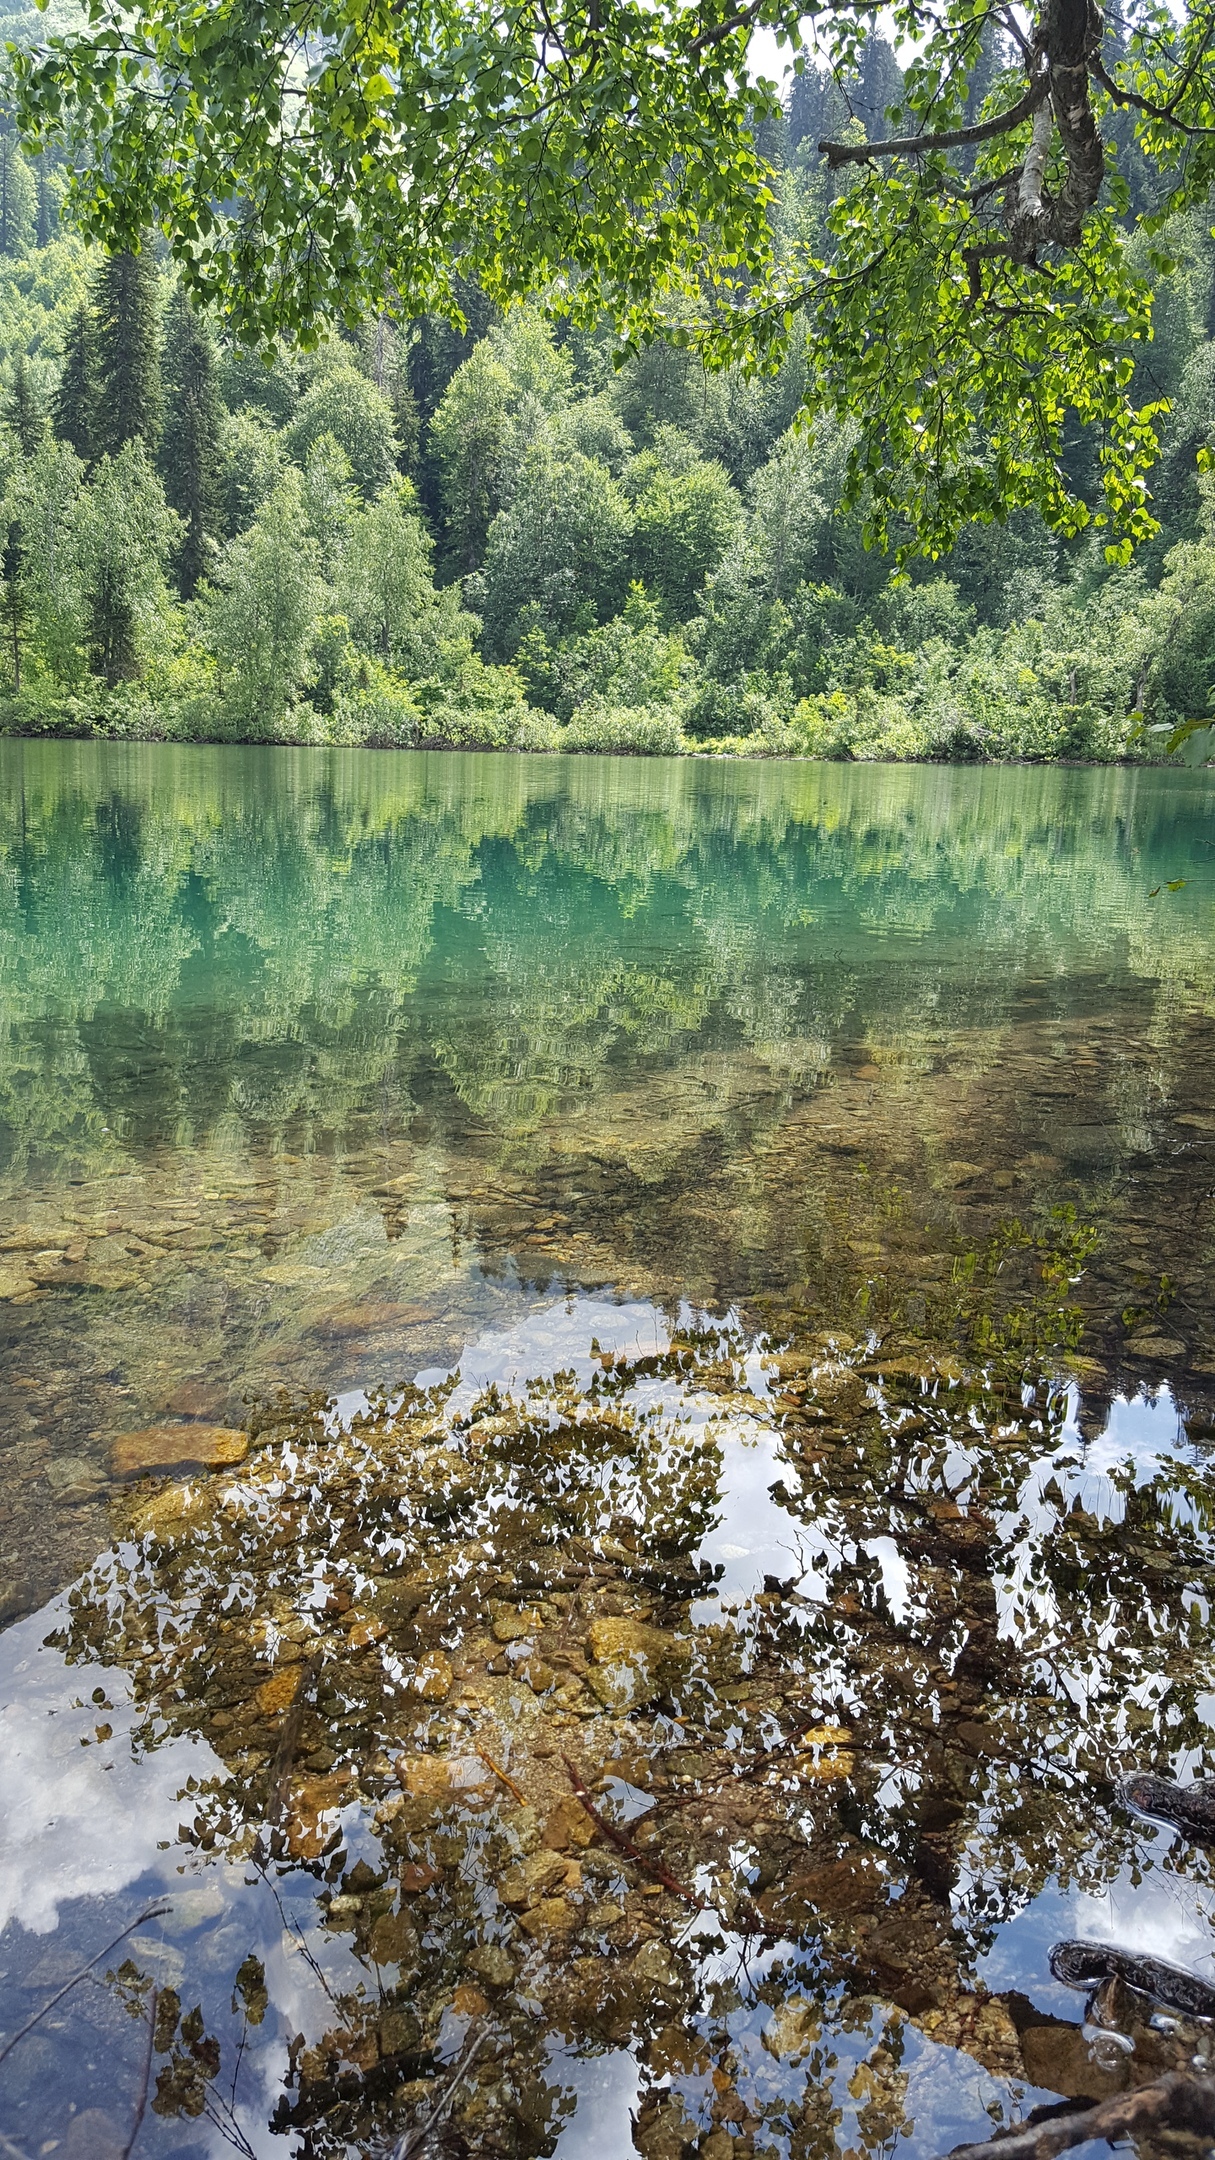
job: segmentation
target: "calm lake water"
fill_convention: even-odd
[[[870,767],[0,743],[0,1617],[0,2036],[22,2035],[0,2059],[0,2150],[90,2160],[274,2154],[784,2160],[897,2152],[922,2160],[1063,2097],[1110,2092],[1207,2053],[1210,2022],[1111,1980],[1089,2000],[1051,1975],[1050,1945],[1077,1936],[1156,1955],[1215,1985],[1212,1859],[1126,1813],[1114,1781],[1139,1766],[1187,1780],[1215,1772],[1210,1451],[1215,1439],[1215,773]]]

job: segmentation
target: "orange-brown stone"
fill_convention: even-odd
[[[111,1470],[117,1478],[131,1478],[146,1474],[230,1467],[242,1461],[250,1448],[248,1436],[241,1430],[201,1423],[156,1425],[124,1433],[114,1441],[111,1452]]]

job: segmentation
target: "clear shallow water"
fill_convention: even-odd
[[[1119,1810],[1111,1778],[1141,1763],[1189,1778],[1210,1772],[1209,1490],[1215,1326],[1207,1288],[1215,1129],[1211,776],[1201,773],[878,770],[8,745],[0,753],[0,1355],[4,1370],[4,1793],[0,2029],[11,2032],[121,1927],[168,1901],[0,2062],[0,2130],[24,2151],[123,2152],[154,2037],[139,2152],[378,2153],[444,2102],[439,2151],[803,2155],[896,2146],[926,2157],[1048,2099],[1147,2076],[1206,2040],[1152,2034],[1143,2002],[1097,2006],[1135,2037],[1130,2057],[1083,2034],[1084,2000],[1049,1977],[1049,1942],[1076,1933],[1150,1950],[1211,1978],[1209,1861]],[[611,1843],[572,1794],[579,1776],[669,1882]]]

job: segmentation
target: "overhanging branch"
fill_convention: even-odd
[[[852,145],[823,141],[817,145],[832,170],[849,163],[862,163],[875,156],[915,155],[930,151],[965,147],[984,143],[1010,131],[1033,114],[1044,101],[1049,91],[1049,76],[1044,75],[1033,82],[1019,101],[1003,113],[985,121],[954,130],[905,138]]]

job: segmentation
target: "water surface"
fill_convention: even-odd
[[[148,2078],[139,2153],[383,2153],[433,2117],[432,2151],[728,2159],[904,2148],[918,2160],[1057,2098],[1116,2089],[1206,2048],[1203,2024],[1163,2033],[1149,2001],[1078,1998],[1049,1975],[1053,1939],[1098,1935],[1212,1975],[1209,1861],[1121,1810],[1112,1779],[1139,1764],[1190,1777],[1214,1770],[1209,1622],[1215,940],[1213,777],[1203,772],[898,769],[7,743],[0,747],[0,1308],[6,1852],[0,1867],[0,2025],[11,2034],[118,1931],[161,1905],[0,2062],[0,2131],[21,2150],[122,2155]]]

